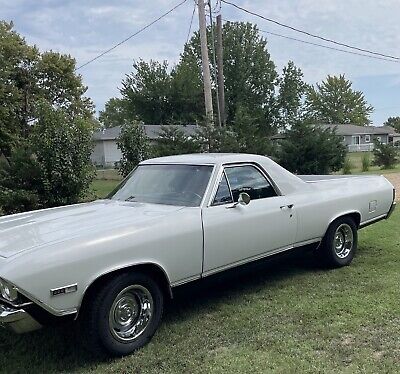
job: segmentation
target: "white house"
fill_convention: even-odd
[[[117,145],[117,140],[120,134],[121,130],[120,126],[106,129],[94,133],[93,136],[94,146],[91,157],[93,164],[104,167],[114,167],[116,162],[120,161],[123,155]],[[150,141],[156,142],[159,137],[159,133],[161,132],[161,125],[143,125],[145,132]],[[187,136],[192,136],[196,133],[197,125],[181,125],[180,127]]]
[[[394,128],[387,126],[360,126],[348,124],[340,124],[338,125],[333,124],[329,125],[317,125],[323,128],[336,128],[336,134],[342,138],[344,143],[348,148],[348,152],[372,151],[374,146],[374,140],[387,144],[389,143],[396,144],[400,139],[400,134],[396,132]]]

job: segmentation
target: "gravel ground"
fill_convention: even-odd
[[[391,173],[393,174],[389,174],[383,175],[395,186],[396,190],[396,200],[399,201],[400,201],[400,173]]]

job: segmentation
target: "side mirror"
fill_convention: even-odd
[[[248,205],[250,203],[251,199],[248,193],[242,192],[241,194],[240,192],[238,199],[238,203],[241,205]]]

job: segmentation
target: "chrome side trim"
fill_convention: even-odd
[[[198,280],[201,278],[201,275],[197,275],[197,276],[190,277],[176,282],[171,283],[170,285],[171,287],[175,287]]]
[[[387,218],[387,214],[383,214],[383,215],[378,216],[360,223],[359,227],[362,228],[374,223],[375,223],[386,218]]]
[[[292,245],[280,248],[274,250],[269,252],[265,252],[259,255],[254,256],[232,263],[223,266],[218,268],[212,269],[208,271],[203,273],[202,276],[204,277],[227,270],[231,268],[246,264],[261,259],[268,257],[299,247],[310,244],[316,243],[321,241],[321,238],[313,238],[315,239],[310,239],[302,242],[298,242]]]

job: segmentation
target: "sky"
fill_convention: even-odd
[[[25,37],[28,43],[37,45],[41,51],[50,50],[68,54],[76,58],[78,66],[84,63],[124,39],[155,19],[181,1],[179,0],[148,0],[144,1],[130,0],[109,1],[101,0],[43,0],[39,1],[19,0],[0,0],[0,19],[14,22],[15,30]],[[400,23],[397,18],[400,13],[400,0],[229,0],[254,12],[300,29],[332,39],[384,54],[400,57]],[[366,99],[375,109],[371,117],[374,125],[381,125],[390,116],[400,116],[400,63],[363,57],[304,44],[264,33],[268,41],[268,49],[279,72],[290,59],[303,71],[306,83],[315,84],[329,75],[343,74],[353,82],[353,88],[364,92]],[[188,34],[190,22],[194,6],[194,0],[187,0],[183,5],[157,23],[103,57],[79,70],[88,89],[87,94],[94,102],[98,111],[102,109],[109,98],[118,96],[122,80],[132,69],[133,60],[143,59],[168,60],[172,65],[178,61]],[[313,42],[334,46],[281,27],[245,13],[223,3],[221,9],[222,18],[232,21],[247,21],[257,24],[259,29]],[[198,16],[196,11],[192,27],[192,32],[198,29]],[[212,5],[216,5],[217,0],[211,0]]]

